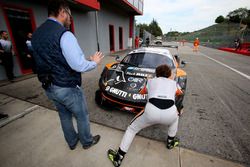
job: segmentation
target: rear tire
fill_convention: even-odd
[[[99,88],[97,91],[96,89],[95,96],[95,100],[96,104],[101,105],[102,97],[101,96],[101,92]]]
[[[99,88],[95,93],[95,101],[97,105],[104,109],[110,109],[111,107],[111,105],[104,99],[103,99],[101,90]]]
[[[178,98],[177,100],[176,98],[175,104],[178,111],[180,113],[183,108],[184,108],[183,103],[184,95],[180,95]]]

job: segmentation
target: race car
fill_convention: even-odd
[[[119,56],[116,58],[117,62],[110,63],[106,65],[101,74],[99,81],[99,88],[96,92],[95,100],[98,105],[107,107],[108,106],[114,107],[123,110],[131,112],[136,113],[140,112],[145,107],[147,100],[147,94],[141,93],[146,84],[148,78],[155,77],[155,70],[158,65],[166,64],[170,67],[182,93],[183,94],[176,93],[176,105],[179,112],[183,108],[183,104],[182,104],[185,93],[187,81],[187,75],[185,71],[179,68],[180,66],[180,61],[178,55],[172,55],[169,50],[173,49],[178,50],[178,46],[169,46],[157,47],[150,47],[140,48],[132,51],[125,56],[122,61],[119,61]]]

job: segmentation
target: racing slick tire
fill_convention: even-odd
[[[95,93],[95,100],[96,104],[102,108],[106,109],[110,108],[110,104],[104,100],[103,99],[101,94],[101,90],[99,88]]]

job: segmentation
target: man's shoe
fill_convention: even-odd
[[[174,139],[169,142],[168,140],[167,143],[166,147],[169,149],[171,149],[179,145],[179,140],[176,136]]]
[[[83,149],[87,149],[94,145],[98,143],[100,139],[100,135],[97,135],[93,137],[93,140],[91,144],[87,146],[83,146]]]
[[[4,114],[0,113],[0,120],[2,119],[6,119],[10,116],[8,114]]]
[[[69,146],[70,150],[74,150],[76,147],[78,143],[79,139],[78,138],[76,142],[73,146]]]

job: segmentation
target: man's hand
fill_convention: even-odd
[[[105,56],[101,53],[103,52],[96,52],[94,55],[90,56],[90,60],[96,62],[98,65],[101,61],[101,59]]]

